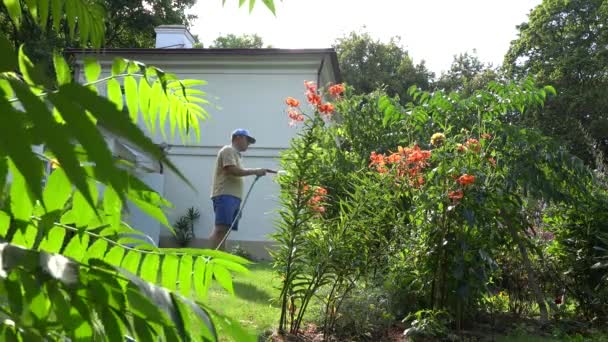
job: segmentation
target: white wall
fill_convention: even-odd
[[[289,146],[289,142],[297,132],[297,128],[289,127],[284,100],[288,95],[300,99],[305,109],[304,80],[317,81],[321,60],[325,58],[320,85],[333,81],[334,76],[329,58],[320,54],[287,56],[246,56],[224,57],[202,56],[122,56],[160,67],[167,72],[175,73],[180,79],[205,79],[209,84],[198,88],[207,93],[214,106],[207,107],[211,118],[201,124],[201,138],[199,142],[184,144],[177,135],[174,140],[166,142],[171,145],[168,152],[171,159],[195,188],[191,189],[174,174],[167,172],[164,178],[164,195],[175,207],[167,212],[171,223],[186,212],[186,208],[193,206],[200,210],[201,217],[195,228],[196,238],[207,238],[213,225],[213,213],[210,191],[216,152],[224,145],[230,143],[230,133],[236,128],[247,128],[258,140],[243,156],[244,167],[260,167],[277,169],[279,152]],[[273,224],[280,189],[271,176],[267,176],[257,182],[245,207],[239,230],[230,234],[233,240],[263,241],[274,231]],[[104,70],[108,70],[112,60],[111,56],[102,56]],[[245,184],[245,194],[254,178],[247,177]],[[159,132],[153,138],[156,143],[164,142]],[[171,233],[164,228],[159,235],[167,237]],[[134,222],[135,229],[139,224]]]

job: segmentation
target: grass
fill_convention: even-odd
[[[263,333],[268,330],[272,330],[277,324],[280,316],[280,310],[279,306],[275,301],[279,294],[278,288],[280,281],[273,271],[270,263],[267,262],[254,264],[248,268],[252,271],[247,274],[235,274],[233,281],[235,293],[234,297],[216,283],[212,286],[209,292],[208,302],[214,309],[225,315],[234,319],[238,320],[243,327],[258,335]]]
[[[276,328],[280,314],[280,309],[276,299],[278,298],[280,281],[272,269],[271,262],[255,263],[249,267],[251,272],[247,274],[235,274],[233,280],[235,295],[233,296],[214,282],[209,292],[208,302],[213,309],[229,317],[237,320],[246,329],[258,336],[263,335]],[[505,336],[496,335],[494,340],[508,342],[520,342],[577,341],[587,341],[608,342],[608,333],[597,333],[587,337],[577,336],[571,336],[549,337],[538,336],[526,331],[513,331]],[[321,311],[319,303],[313,299],[306,313],[304,322],[313,322],[317,320]],[[228,341],[228,339],[221,337],[221,341]],[[220,331],[220,336],[226,335]]]
[[[276,301],[280,293],[280,280],[272,269],[272,264],[268,262],[261,262],[249,266],[250,272],[246,274],[235,273],[233,280],[235,295],[231,295],[215,281],[209,291],[208,302],[212,308],[222,314],[238,321],[242,326],[253,334],[259,336],[276,329],[280,316],[280,306]],[[305,315],[304,323],[316,320],[320,311],[320,303],[313,298]],[[221,337],[226,335],[220,333]]]

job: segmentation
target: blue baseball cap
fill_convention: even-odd
[[[247,137],[250,144],[255,144],[256,140],[256,139],[252,137],[249,131],[245,129],[240,128],[233,131],[232,134],[233,137],[238,136],[245,136]]]

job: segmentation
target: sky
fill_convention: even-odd
[[[238,8],[239,0],[227,0],[223,7],[222,0],[199,0],[189,13],[198,15],[191,28],[191,32],[198,35],[206,48],[217,36],[229,34],[259,34],[265,43],[277,48],[329,48],[337,39],[352,31],[369,32],[373,37],[386,42],[393,36],[401,36],[401,42],[415,62],[426,61],[427,67],[438,75],[449,68],[456,54],[470,52],[475,48],[480,61],[500,65],[511,41],[517,37],[516,25],[527,21],[530,10],[539,4],[541,0],[311,0],[276,0],[276,17],[258,0],[250,15],[247,5]]]

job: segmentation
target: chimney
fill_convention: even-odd
[[[194,43],[195,43],[195,39],[184,25],[162,25],[155,28],[156,36],[156,48],[192,48]]]

